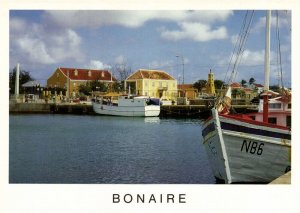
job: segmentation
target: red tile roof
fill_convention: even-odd
[[[95,70],[87,69],[69,68],[57,68],[62,72],[63,72],[65,76],[68,76],[68,71],[69,73],[69,78],[72,80],[98,80],[107,81],[111,81],[111,73],[109,71],[105,70]],[[113,76],[112,76],[112,80],[116,82],[116,78]],[[89,74],[90,72],[90,76]]]
[[[265,87],[261,84],[258,84],[254,83],[255,86],[258,87]]]
[[[128,77],[126,80],[144,79],[149,79],[166,80],[175,80],[174,78],[164,71],[156,70],[148,70],[140,69]]]
[[[232,83],[230,86],[233,88],[240,88],[241,86],[242,85],[236,82]]]
[[[176,87],[178,87],[178,89],[185,90],[198,90],[192,86],[194,85],[192,84],[180,84]]]

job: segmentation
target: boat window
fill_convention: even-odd
[[[291,128],[291,116],[287,116],[286,119],[286,126]]]
[[[280,109],[281,108],[281,104],[279,103],[270,103],[269,106],[270,109]]]
[[[275,117],[269,117],[268,119],[268,123],[275,124],[277,124],[277,118]]]

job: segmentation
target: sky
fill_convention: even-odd
[[[105,69],[112,70],[116,65],[124,64],[133,71],[140,69],[153,69],[164,70],[182,83],[184,77],[184,83],[194,83],[200,79],[207,79],[210,68],[215,75],[215,79],[226,80],[226,73],[231,72],[229,63],[247,10],[167,10],[78,10],[10,10],[9,17],[9,65],[11,70],[19,63],[22,70],[29,71],[32,77],[45,85],[46,81],[57,67],[68,67],[94,69]],[[272,11],[271,26],[271,64],[270,85],[278,85],[280,68],[279,63],[279,55],[281,59],[283,85],[291,88],[291,11],[286,10]],[[243,54],[234,81],[239,82],[243,79],[247,81],[252,77],[259,83],[263,84],[264,80],[265,19],[265,10],[255,10],[248,38],[245,44]],[[278,49],[278,38],[276,29],[278,13],[278,18],[280,49],[280,56]]]

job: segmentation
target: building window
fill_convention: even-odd
[[[56,75],[58,79],[59,76],[59,72],[58,71]]]
[[[90,70],[88,71],[88,75],[90,78],[92,74]]]
[[[73,84],[74,88],[76,86],[76,82],[74,82]]]
[[[155,82],[153,80],[152,85],[153,88],[155,86]]]
[[[281,104],[279,103],[270,103],[269,106],[270,109],[280,109],[281,108]]]
[[[101,77],[104,77],[105,75],[103,71],[101,74]]]
[[[74,73],[75,76],[78,76],[78,70],[75,70]]]
[[[146,80],[145,82],[145,87],[149,86],[148,85],[148,82]]]
[[[162,82],[159,82],[159,86],[161,89],[162,85]]]
[[[275,117],[269,117],[268,119],[268,123],[275,124],[277,124],[277,118]]]
[[[286,126],[291,128],[291,116],[287,116],[286,119]]]
[[[288,104],[288,109],[291,109],[291,103]]]
[[[145,92],[145,96],[148,96],[148,94],[149,93]]]

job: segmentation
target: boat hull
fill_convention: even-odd
[[[213,110],[213,117],[204,124],[202,134],[204,139],[203,143],[205,147],[214,175],[217,179],[222,180],[226,183],[268,183],[291,169],[291,133],[287,129],[261,125],[257,125],[257,123],[249,122],[237,119],[219,116],[217,112]]]
[[[122,116],[135,117],[155,117],[159,116],[160,112],[160,106],[155,105],[143,106],[122,106],[106,105],[98,103],[93,103],[93,107],[94,111],[98,114],[105,115]]]

